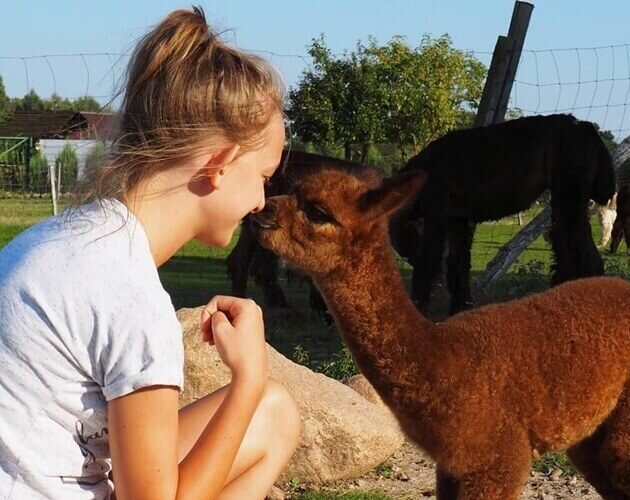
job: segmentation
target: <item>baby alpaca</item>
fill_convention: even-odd
[[[432,323],[420,314],[407,295],[388,238],[388,217],[411,199],[424,182],[424,174],[417,172],[380,181],[328,167],[318,174],[304,178],[291,195],[270,198],[264,211],[253,216],[254,230],[261,243],[304,272],[312,275],[359,367],[395,415],[408,436],[428,452],[437,464],[437,496],[439,500],[516,500],[529,473],[532,457],[554,450],[567,450],[575,465],[605,499],[630,499],[630,284],[622,280],[601,277],[576,280],[517,301],[487,306],[455,315],[443,323]]]

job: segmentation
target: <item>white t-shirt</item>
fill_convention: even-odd
[[[144,230],[136,218],[119,202],[113,200],[84,206],[70,215],[65,213],[44,221],[21,234],[0,251],[0,499],[105,499],[110,497],[113,486],[106,476],[111,468],[107,431],[107,401],[151,385],[183,386],[183,353],[182,332],[169,296],[161,285]]]

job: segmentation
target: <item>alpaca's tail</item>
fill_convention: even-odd
[[[597,163],[593,180],[592,191],[592,199],[600,205],[606,205],[612,198],[617,189],[615,172],[611,156],[607,148],[596,129],[589,123],[591,139],[597,149],[596,155]]]

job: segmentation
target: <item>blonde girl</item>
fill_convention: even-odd
[[[178,393],[183,383],[183,350],[180,326],[170,299],[160,284],[157,269],[191,239],[215,247],[227,246],[244,215],[264,208],[264,184],[278,166],[285,138],[282,112],[284,88],[276,74],[264,61],[227,46],[209,29],[201,9],[173,11],[139,42],[130,60],[120,114],[119,132],[111,159],[92,176],[77,208],[28,229],[0,251],[0,499],[101,499],[116,496],[117,500],[204,499],[262,500],[296,449],[301,422],[294,402],[283,387],[268,379],[262,311],[253,301],[224,296],[215,297],[205,306],[199,332],[217,351],[232,373],[232,383],[178,411]]]

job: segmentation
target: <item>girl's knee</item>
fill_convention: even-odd
[[[261,410],[269,420],[269,424],[275,429],[277,433],[282,434],[284,439],[297,443],[301,430],[301,416],[296,402],[283,384],[270,378],[266,386],[261,403]]]

